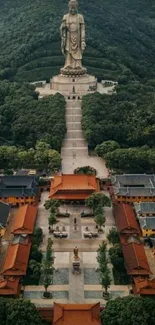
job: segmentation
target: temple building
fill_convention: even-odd
[[[138,218],[140,225],[140,226],[142,230],[143,237],[154,236],[155,234],[155,216],[153,217],[140,217]]]
[[[134,277],[133,289],[133,293],[136,295],[139,294],[137,295],[146,296],[154,296],[155,294],[155,279],[151,279],[143,277]]]
[[[29,238],[27,238],[26,242],[23,244],[19,243],[15,244],[10,244],[8,248],[5,260],[1,274],[6,277],[11,276],[17,277],[21,276],[26,275],[26,272],[28,264],[29,256],[30,252],[31,244],[29,241]]]
[[[118,202],[134,203],[135,202],[155,202],[155,175],[137,174],[126,174],[122,175],[118,175],[112,176],[112,179],[111,179],[115,197]]]
[[[138,203],[135,203],[134,206],[136,216],[142,230],[143,237],[154,236],[155,234],[155,203],[153,202],[142,202]]]
[[[2,278],[0,280],[0,296],[5,297],[13,298],[14,297],[18,297],[20,293],[21,286],[20,281],[20,277],[15,277],[11,276],[6,279]]]
[[[146,255],[143,244],[139,243],[130,243],[122,245],[123,253],[125,262],[125,266],[128,274],[132,276],[141,276],[139,275],[146,276],[152,274],[150,269]]]
[[[34,176],[1,176],[0,179],[0,200],[4,202],[4,203],[8,203],[13,206],[16,206],[26,204],[33,204],[37,201],[38,189],[38,185]]]
[[[94,304],[60,304],[54,303],[54,314],[53,325],[71,325],[75,324],[84,325],[101,325],[101,322],[99,317],[100,313],[100,303]]]
[[[0,237],[3,237],[5,233],[6,228],[10,213],[11,208],[9,204],[3,203],[1,200],[0,202]]]
[[[138,202],[140,203],[135,203],[134,206],[135,211],[137,216],[137,218],[142,217],[150,217],[155,216],[155,202]]]
[[[64,176],[63,174],[59,176],[55,176],[52,182],[51,183],[51,187],[50,191],[49,198],[69,201],[74,200],[79,200],[83,201],[84,200],[92,194],[100,191],[99,184],[99,183],[95,176],[85,175],[69,175],[65,174]]]
[[[37,213],[37,208],[36,204],[35,206],[29,204],[27,205],[22,206],[18,209],[12,228],[12,232],[14,235],[18,235],[25,234],[29,235],[33,234],[35,224]]]
[[[141,231],[134,212],[132,205],[123,203],[117,203],[113,205],[113,211],[116,223],[117,229],[120,234],[129,235],[141,235]]]

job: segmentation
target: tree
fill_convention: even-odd
[[[49,285],[53,283],[53,279],[54,265],[54,256],[53,247],[53,243],[51,239],[52,238],[48,238],[48,242],[46,250],[46,254],[45,258],[42,263],[42,270],[44,278],[44,286],[45,288],[44,297],[49,298],[51,298],[51,293],[48,293],[47,290],[49,286]]]
[[[7,300],[4,298],[0,297],[0,324],[2,325],[6,325],[7,315],[6,304]]]
[[[34,260],[30,260],[29,263],[29,269],[30,269],[32,273],[31,273],[30,277],[35,280],[39,280],[41,273],[41,264]]]
[[[18,162],[19,160],[19,166],[17,167],[23,168],[27,168],[35,166],[34,156],[35,154],[35,150],[32,148],[28,150],[19,150],[17,154]]]
[[[55,211],[56,213],[56,209],[61,205],[61,201],[59,200],[54,199],[50,199],[46,201],[44,205],[45,209],[47,210],[51,209],[49,210],[54,213]]]
[[[42,321],[41,317],[34,304],[27,300],[22,300],[18,299],[16,300],[12,300],[8,299],[6,305],[7,316],[6,323],[4,324],[9,325],[34,325],[34,324],[38,325],[42,325]]]
[[[105,154],[108,154],[106,153],[111,152],[115,150],[120,148],[119,144],[115,141],[112,141],[108,140],[110,141],[106,141],[96,146],[95,151],[99,156],[104,158]]]
[[[97,208],[96,208],[94,212],[95,216],[95,220],[94,220],[99,227],[99,230],[101,230],[102,226],[106,225],[105,224],[106,219],[104,214],[104,210],[103,209],[102,204],[99,204]]]
[[[101,278],[101,284],[102,286],[105,290],[105,295],[109,294],[108,293],[108,289],[110,286],[111,282],[110,273],[108,269],[106,269],[105,272],[102,273]]]
[[[30,255],[30,260],[34,260],[38,262],[39,264],[41,262],[42,258],[42,251],[40,250],[38,250],[38,245],[34,245],[34,243],[31,248]]]
[[[103,325],[119,325],[123,324],[128,325],[136,325],[137,323],[145,325],[150,325],[155,323],[155,304],[154,300],[147,298],[136,297],[132,296],[128,296],[128,297],[121,298],[117,298],[114,300],[109,301],[106,305],[104,309],[101,313],[101,321]]]
[[[86,197],[85,203],[88,208],[93,209],[94,212],[95,210],[98,206],[98,205],[102,205],[102,207],[108,206],[109,207],[111,206],[111,202],[109,198],[110,197],[108,197],[102,193],[93,193],[92,195],[87,198]]]
[[[102,286],[105,290],[105,296],[107,296],[107,292],[109,287],[111,283],[111,279],[109,273],[108,265],[108,261],[106,255],[106,249],[107,247],[106,242],[103,241],[101,245],[99,247],[97,251],[97,261],[99,265],[100,278]]]
[[[59,153],[55,150],[50,149],[48,152],[48,162],[49,160],[48,167],[49,171],[59,171],[59,170],[61,167],[61,157]]]
[[[38,227],[39,228],[35,228],[32,241],[33,243],[33,245],[37,245],[38,246],[42,243],[43,239],[43,232],[42,228]]]
[[[116,245],[114,244],[119,244],[120,240],[119,241],[119,236],[117,230],[115,228],[111,228],[107,237],[108,240],[111,244]]]
[[[149,159],[149,152],[148,150],[144,150],[140,148],[131,148],[127,149],[118,149],[112,152],[110,152],[105,155],[106,165],[107,167],[116,171],[130,173],[143,173],[150,170]]]
[[[118,270],[120,272],[125,273],[124,259],[122,251],[120,244],[115,244],[114,246],[109,249],[109,254],[112,265],[113,263],[114,268]]]
[[[44,278],[44,282],[43,282],[45,290],[44,297],[48,297],[49,296],[47,290],[51,283],[51,279],[50,279],[49,275],[46,274]]]
[[[51,213],[49,219],[49,226],[52,226],[52,231],[53,229],[53,225],[57,223],[57,221],[56,217],[54,213]]]
[[[82,166],[84,167],[79,167],[74,170],[74,174],[82,174],[93,175],[97,175],[97,171],[92,167],[88,166]]]
[[[106,250],[107,246],[105,242],[103,241],[101,245],[99,245],[99,247],[97,251],[97,261],[99,265],[99,270],[101,274],[105,272],[107,268],[108,261],[106,255]]]

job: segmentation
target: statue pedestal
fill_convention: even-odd
[[[73,257],[73,258],[72,262],[73,274],[77,275],[81,273],[80,262],[80,258],[79,257],[77,258]]]
[[[54,76],[50,81],[50,88],[53,94],[54,93],[58,92],[60,93],[69,99],[81,99],[83,95],[89,94],[89,93],[97,91],[97,80],[94,76],[86,74],[82,75],[69,75],[59,74],[61,75]]]

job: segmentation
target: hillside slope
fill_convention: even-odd
[[[155,4],[153,0],[91,0],[87,1],[83,0],[79,0],[80,6],[79,11],[83,13],[85,17],[87,28],[87,50],[84,56],[84,65],[88,67],[89,73],[93,73],[100,78],[107,78],[118,79],[125,84],[128,80],[143,79],[151,79],[155,77]],[[31,81],[43,79],[48,79],[53,75],[58,72],[63,63],[63,57],[60,51],[60,45],[59,28],[63,14],[67,12],[67,0],[32,0],[0,0],[0,73],[1,78],[13,79],[17,81],[24,80]]]

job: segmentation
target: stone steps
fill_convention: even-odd
[[[70,123],[74,123],[72,122],[77,123],[81,123],[81,115],[66,115],[66,124]]]
[[[68,130],[68,131],[66,135],[66,139],[75,139],[81,137],[79,138],[83,137],[83,133],[82,130],[73,130],[75,131],[71,130]]]
[[[81,110],[81,101],[69,100],[71,101],[67,101],[66,110],[66,119],[67,133],[63,143],[63,146],[61,152],[61,156],[62,158],[67,157],[75,158],[77,157],[88,156],[88,148],[87,143],[84,138],[83,133],[81,126],[82,111]]]
[[[67,132],[72,130],[72,131],[76,130],[74,131],[81,131],[82,133],[81,124],[80,122],[76,123],[71,123],[73,122],[69,123],[71,124],[67,123]]]
[[[76,115],[81,115],[82,117],[82,113],[80,108],[76,108],[78,109],[66,109],[66,115],[73,115],[71,116]]]
[[[66,156],[68,157],[72,157],[74,158],[84,156],[88,156],[88,148],[86,147],[82,148],[62,148],[61,152],[61,156],[62,158]]]
[[[85,146],[85,147],[87,146],[87,142],[83,139],[65,139],[63,143],[63,148],[67,147],[65,146],[74,147],[78,147]]]
[[[67,101],[66,108],[73,108],[77,107],[81,108],[81,101],[77,101],[73,100],[74,101],[71,100],[69,101]]]

